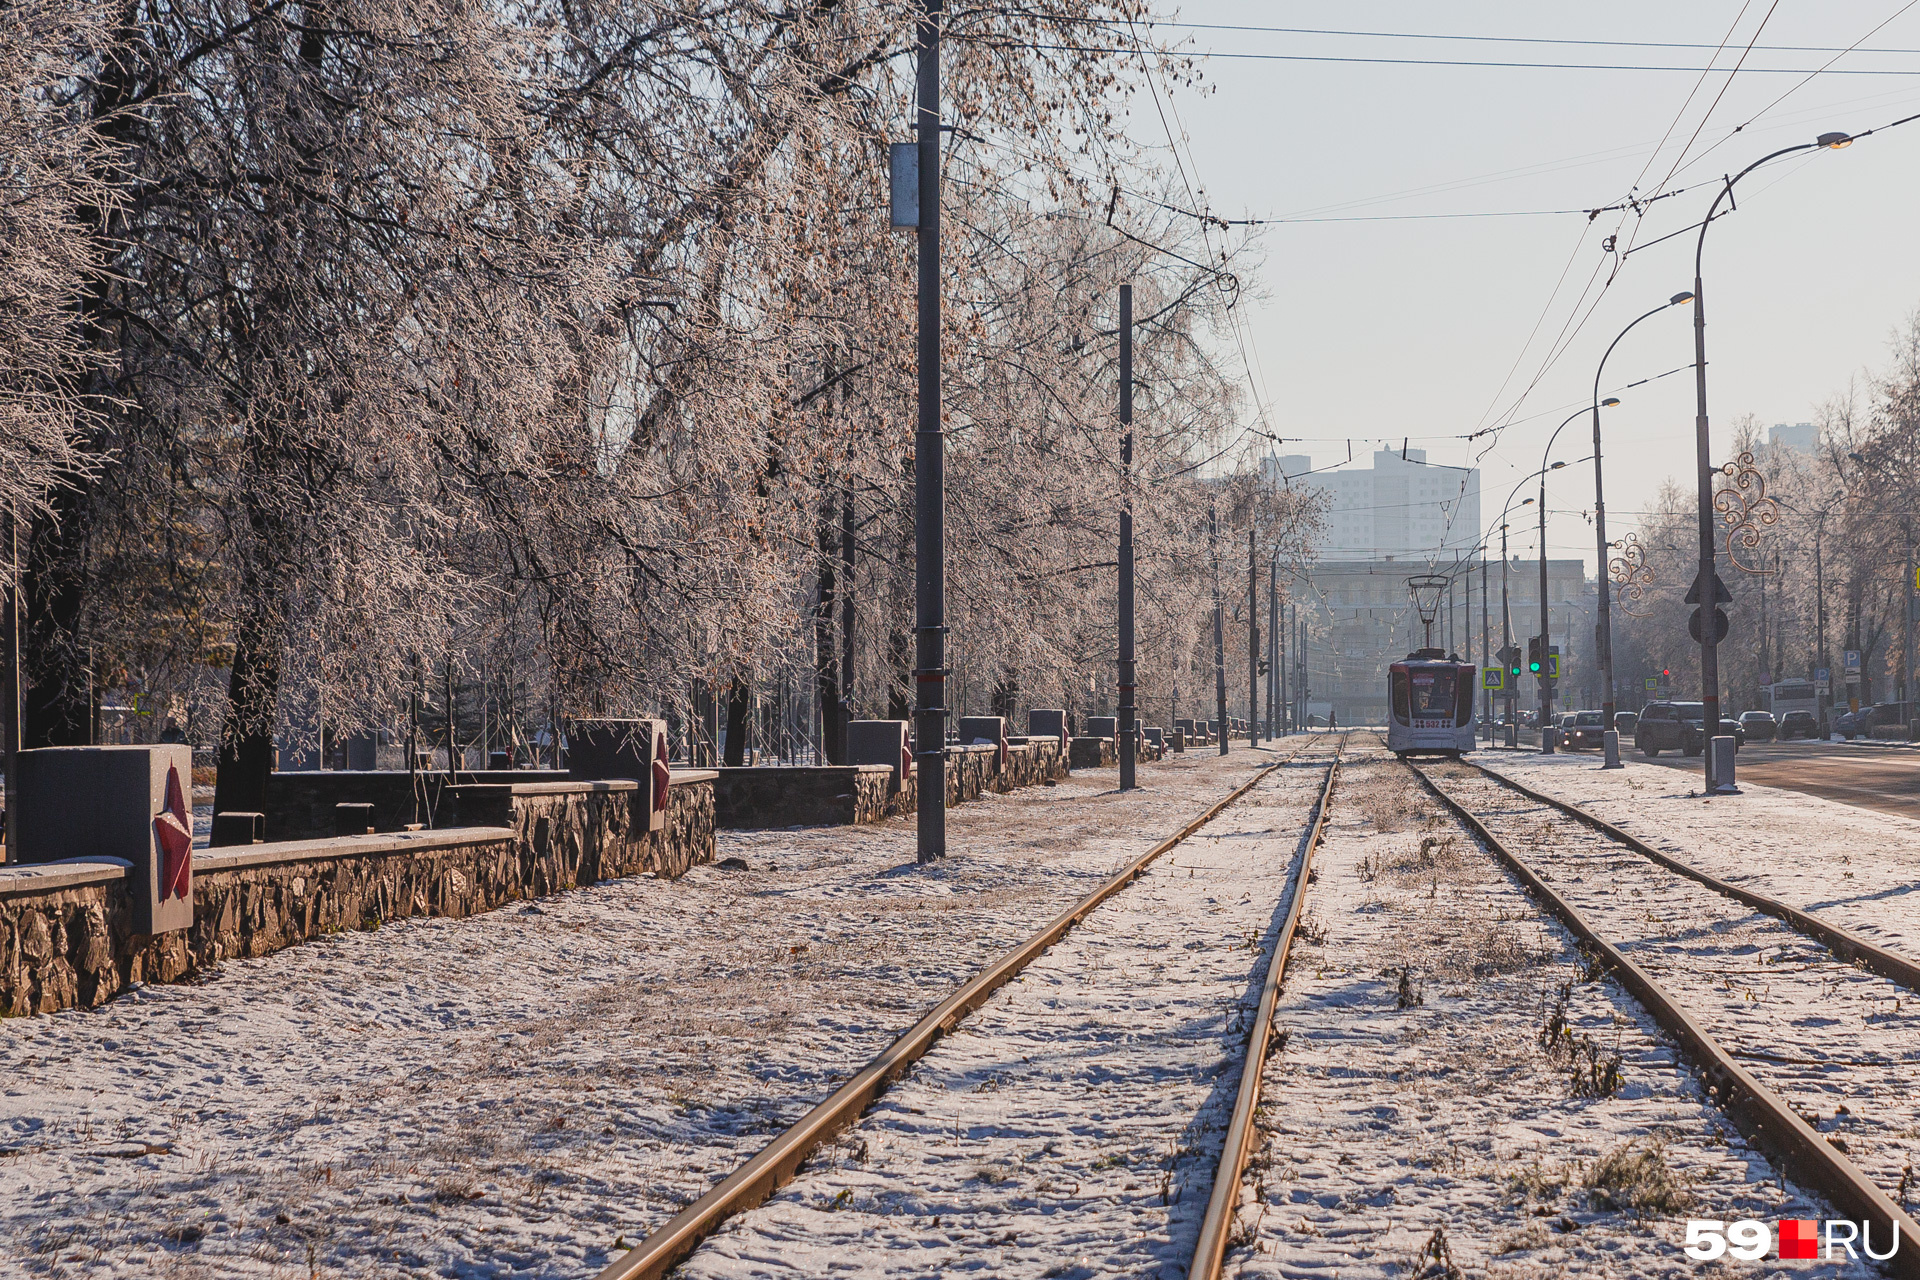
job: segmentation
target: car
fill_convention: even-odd
[[[1686,723],[1681,716],[1681,708],[1689,706],[1697,707],[1701,704],[1683,704],[1656,701],[1647,703],[1639,714],[1634,735],[1634,746],[1648,757],[1658,757],[1663,751],[1676,750],[1690,754]]]
[[[1568,749],[1601,749],[1604,745],[1604,712],[1597,710],[1586,710],[1566,714],[1563,724],[1562,745]]]
[[[1778,721],[1777,737],[1782,741],[1794,738],[1814,739],[1818,733],[1818,720],[1813,712],[1802,710],[1788,711]]]
[[[1650,702],[1641,711],[1634,735],[1635,746],[1651,758],[1666,750],[1677,750],[1689,757],[1703,753],[1706,737],[1703,729],[1704,705],[1699,702],[1668,702]],[[1735,738],[1736,751],[1744,743],[1745,735],[1738,723],[1721,717],[1718,733]]]
[[[1614,727],[1618,733],[1625,737],[1633,734],[1637,725],[1639,716],[1637,712],[1629,711],[1620,711],[1615,713],[1614,722]]]
[[[1858,736],[1870,736],[1870,731],[1875,728],[1903,725],[1908,721],[1907,704],[1899,702],[1888,702],[1862,708],[1858,711],[1841,715],[1835,720],[1835,731],[1849,741]]]
[[[1778,726],[1772,714],[1765,711],[1756,710],[1743,713],[1738,717],[1738,722],[1748,741],[1772,741],[1778,736]]]

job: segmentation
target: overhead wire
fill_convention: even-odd
[[[1724,47],[1701,43],[1605,40],[1354,30],[1236,24],[1195,23],[1176,18],[1149,17],[1143,26],[1170,26],[1188,29],[1261,32],[1283,34],[1327,35],[1346,37],[1488,43],[1508,43],[1590,47],[1704,49]],[[1782,45],[1755,46],[1761,52],[1784,52],[1845,53],[1857,47],[1858,43],[1841,50],[1828,46]],[[1869,52],[1891,54],[1920,54],[1920,49],[1875,49]]]

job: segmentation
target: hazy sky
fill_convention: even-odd
[[[1905,0],[1779,0],[1740,75],[1671,71],[1379,65],[1211,57],[1202,64],[1209,92],[1177,94],[1170,119],[1207,205],[1224,217],[1392,219],[1292,222],[1264,229],[1258,297],[1244,304],[1245,342],[1256,384],[1285,446],[1324,465],[1409,436],[1436,461],[1465,463],[1483,448],[1482,513],[1491,528],[1513,483],[1538,466],[1549,432],[1589,398],[1598,357],[1627,321],[1692,285],[1693,233],[1631,255],[1601,292],[1614,263],[1602,241],[1643,244],[1700,220],[1723,173],[1830,129],[1856,134],[1920,110],[1920,7]],[[1736,187],[1739,209],[1709,232],[1705,268],[1714,459],[1725,460],[1732,420],[1749,411],[1766,423],[1807,421],[1856,374],[1885,364],[1889,334],[1920,306],[1920,120],[1838,151],[1775,162]],[[1514,38],[1706,44],[1700,49],[1381,38],[1159,27],[1204,52],[1704,67],[1731,26],[1735,35],[1717,65],[1731,65],[1768,12],[1768,1],[1586,6],[1507,3],[1305,5],[1267,0],[1192,0],[1177,11],[1182,22]],[[1610,536],[1625,532],[1668,477],[1692,484],[1694,393],[1690,370],[1626,391],[1623,385],[1692,363],[1691,308],[1677,308],[1641,323],[1613,354],[1602,389],[1624,400],[1605,417]],[[1591,462],[1559,472],[1549,490],[1551,553],[1594,557]],[[1688,186],[1638,217],[1628,214],[1435,218],[1416,215],[1583,209],[1620,202],[1639,182],[1639,194]],[[1820,68],[1833,52],[1764,50],[1765,45],[1843,49],[1898,12],[1885,28],[1812,81],[1759,68]],[[1552,455],[1570,462],[1591,454],[1586,418],[1567,427]],[[1135,136],[1166,141],[1149,98],[1133,110]],[[1471,443],[1458,437],[1510,419],[1513,426]],[[1533,553],[1531,508],[1516,550]],[[1866,69],[1900,69],[1913,75],[1839,75]]]

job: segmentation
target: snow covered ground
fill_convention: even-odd
[[[1263,1131],[1227,1272],[1245,1277],[1448,1275],[1447,1265],[1473,1276],[1690,1276],[1716,1273],[1681,1254],[1685,1218],[1825,1218],[1830,1211],[1780,1181],[1705,1097],[1655,1026],[1614,982],[1590,979],[1571,941],[1439,805],[1411,786],[1407,770],[1355,734],[1356,764],[1343,771],[1312,891],[1276,1023],[1287,1039],[1266,1067]],[[1795,1274],[1836,1274],[1827,1264]]]
[[[1331,750],[1325,742],[1281,770],[1103,906],[918,1063],[825,1158],[762,1207],[731,1221],[679,1273],[700,1280],[769,1276],[923,1276],[968,1273],[1005,1277],[1183,1275],[1207,1200],[1265,963]]]
[[[1852,965],[1785,924],[1641,857],[1557,811],[1538,804],[1462,765],[1440,765],[1430,770],[1438,783],[1524,856],[1594,927],[1646,970],[1720,1042],[1891,1196],[1913,1200],[1914,1169],[1920,1158],[1920,1095],[1913,1086],[1920,1069],[1920,994]]]
[[[1112,768],[950,810],[951,858],[924,869],[913,864],[913,818],[873,827],[721,834],[720,856],[745,858],[749,870],[699,867],[680,882],[628,878],[469,919],[408,921],[220,967],[192,985],[138,988],[104,1008],[0,1022],[0,1275],[222,1277],[588,1275],[716,1182],[981,965],[1246,778],[1263,755],[1238,749],[1228,758],[1194,752],[1142,770],[1143,789],[1120,797]]]
[[[1744,783],[1740,796],[1699,797],[1699,777],[1669,768],[1629,761],[1619,770],[1602,770],[1593,754],[1487,751],[1474,759],[1535,789],[1580,806],[1652,845],[1719,877],[1821,915],[1881,945],[1920,959],[1920,822],[1800,793]]]

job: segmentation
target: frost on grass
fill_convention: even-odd
[[[1261,1130],[1240,1222],[1253,1224],[1251,1243],[1230,1255],[1228,1272],[1261,1280],[1337,1273],[1344,1280],[1402,1280],[1405,1276],[1695,1276],[1679,1245],[1688,1212],[1723,1218],[1822,1217],[1828,1209],[1785,1187],[1706,1098],[1649,1019],[1450,817],[1440,814],[1406,769],[1356,738],[1358,760],[1341,772],[1309,907],[1325,932],[1321,944],[1297,950],[1277,1016],[1288,1040],[1267,1064]]]
[[[1691,1191],[1666,1163],[1664,1145],[1657,1140],[1634,1138],[1604,1153],[1586,1173],[1583,1182],[1595,1207],[1616,1209],[1642,1216],[1676,1214],[1693,1204]]]
[[[463,920],[413,920],[221,966],[200,984],[136,989],[101,1009],[0,1022],[0,1147],[0,1275],[247,1277],[588,1276],[722,1178],[976,969],[1247,776],[1247,759],[1195,757],[1142,770],[1143,790],[1116,797],[1111,769],[959,807],[949,815],[954,856],[927,868],[914,864],[912,818],[868,828],[721,834],[721,854],[747,860],[751,872],[697,868],[683,880],[621,879]],[[837,1147],[842,1163],[866,1157]]]

